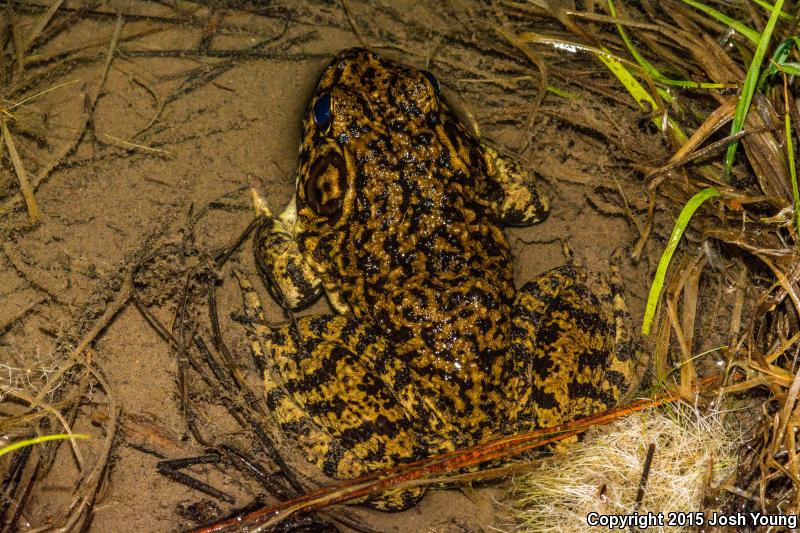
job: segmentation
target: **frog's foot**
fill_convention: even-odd
[[[604,277],[571,263],[545,273],[525,285],[519,290],[513,316],[512,348],[517,359],[527,364],[530,387],[522,393],[520,421],[540,427],[548,427],[593,414],[614,406],[630,386],[635,349],[631,338],[627,312],[621,294],[613,291]],[[622,287],[614,285],[617,292]]]
[[[283,433],[297,445],[307,460],[333,478],[350,479],[418,457],[422,454],[412,410],[419,402],[405,381],[408,374],[400,371],[398,361],[382,338],[378,338],[353,319],[336,315],[305,316],[275,328],[264,325],[258,297],[247,279],[237,272],[244,298],[246,312],[251,321],[248,332],[254,356],[263,370],[267,405]],[[401,510],[409,507],[425,494],[423,487],[376,495],[363,503],[380,510]]]
[[[529,173],[524,171],[516,161],[501,155],[492,147],[482,142],[487,168],[487,174],[496,182],[497,192],[492,199],[501,224],[508,226],[527,226],[541,222],[548,216],[550,210],[549,199]]]
[[[291,411],[291,415],[280,414],[277,404],[274,409],[285,432],[293,429],[286,421],[291,422],[302,412],[326,439],[315,444],[308,455],[310,461],[316,463],[328,476],[349,479],[416,458],[422,453],[412,419],[414,413],[407,410],[395,394],[394,387],[403,376],[390,374],[374,367],[372,363],[394,358],[384,340],[374,337],[353,319],[334,315],[318,315],[298,318],[295,325],[289,324],[275,331],[269,342],[277,375],[274,379],[283,383],[292,407],[283,404],[283,410]],[[407,508],[423,495],[423,489],[414,489],[380,496],[369,501],[370,506],[388,510]]]
[[[282,217],[274,217],[268,207],[266,202],[256,191],[252,190],[253,201],[259,221],[254,240],[254,253],[257,267],[264,283],[268,288],[273,298],[285,308],[297,310],[307,307],[322,295],[322,283],[304,259],[293,236],[289,230],[290,221]]]

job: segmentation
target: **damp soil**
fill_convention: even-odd
[[[143,306],[170,329],[185,293],[187,323],[209,342],[208,279],[213,280],[222,338],[234,356],[246,361],[249,351],[243,326],[231,318],[243,308],[232,268],[257,281],[250,240],[244,242],[221,269],[204,268],[189,283],[186,273],[212,251],[233,243],[254,219],[249,187],[257,187],[277,210],[292,196],[301,120],[318,75],[336,50],[363,44],[436,74],[446,97],[484,134],[520,160],[552,195],[552,215],[542,225],[509,230],[518,284],[564,262],[565,243],[588,268],[605,271],[613,249],[632,246],[638,236],[630,220],[643,216],[641,180],[626,163],[636,155],[647,164],[665,156],[665,142],[606,76],[590,60],[551,50],[547,59],[561,75],[550,80],[575,96],[567,99],[551,94],[535,109],[539,71],[489,26],[527,27],[521,15],[510,19],[479,2],[346,2],[298,2],[276,5],[125,2],[99,5],[64,1],[55,18],[63,26],[36,45],[32,62],[85,46],[94,48],[68,64],[54,62],[50,74],[30,82],[25,95],[72,82],[17,107],[11,131],[34,182],[43,219],[34,225],[28,219],[10,160],[3,153],[0,225],[0,355],[6,384],[35,395],[75,346],[119,298],[137,264],[134,287]],[[252,502],[266,490],[254,479],[226,464],[193,466],[188,472],[233,497],[236,503],[224,502],[158,474],[157,461],[203,454],[206,447],[184,432],[177,354],[129,300],[98,334],[83,357],[104,375],[109,390],[96,386],[80,391],[85,400],[68,414],[74,430],[95,437],[79,444],[86,464],[101,452],[110,395],[122,414],[103,488],[96,502],[90,531],[179,531]],[[504,483],[483,487],[430,491],[418,506],[403,513],[381,513],[355,507],[350,512],[377,531],[489,531],[493,527],[510,528]],[[188,370],[190,409],[209,444],[237,446],[270,472],[278,469],[274,461],[232,417],[196,370]],[[68,446],[61,446],[50,469],[33,491],[18,528],[41,526],[60,517],[80,470]],[[638,263],[625,262],[622,272],[633,324],[640,324],[654,253],[661,242],[656,234]],[[47,4],[20,4],[13,23],[29,32]],[[28,412],[26,403],[6,395],[0,417]],[[269,320],[283,320],[280,308],[258,284]],[[81,372],[66,374],[59,386],[69,395]],[[116,29],[120,30],[110,65],[105,59]],[[611,95],[582,90],[585,81]],[[326,312],[328,304],[320,302],[307,312]],[[573,83],[565,73],[574,67]]]

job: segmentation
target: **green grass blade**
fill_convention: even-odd
[[[698,82],[690,80],[677,80],[667,78],[640,54],[621,24],[615,23],[617,29],[627,48],[634,59],[649,76],[661,84],[685,88],[704,89],[724,89],[726,84],[720,83],[702,82]],[[616,18],[617,15],[614,0],[608,0],[608,6],[610,15]],[[667,91],[659,91],[659,94],[666,100],[672,101],[675,98]]]
[[[756,4],[770,12],[773,10],[773,5],[763,0],[751,0]],[[783,11],[779,13],[780,18],[787,21],[792,21],[792,15]]]
[[[643,109],[647,109],[647,103],[650,109],[657,109],[657,105],[655,101],[652,97],[627,69],[618,61],[604,54],[596,53],[596,57],[613,73]],[[668,123],[675,142],[680,146],[686,142],[688,138],[677,123],[668,117]],[[656,127],[661,127],[661,122],[659,117],[654,117],[653,121]]]
[[[707,5],[694,0],[682,0],[683,2],[708,15],[719,22],[732,28],[754,43],[758,43],[760,37],[759,32],[742,23]],[[781,4],[783,0],[779,0]]]
[[[547,91],[555,95],[565,99],[571,100],[575,100],[579,98],[579,95],[563,89],[554,86],[548,85],[546,88]]]
[[[720,195],[720,191],[713,187],[702,190],[695,194],[685,205],[679,215],[658,265],[649,293],[641,331],[643,335],[649,335],[657,306],[662,290],[667,270],[676,249],[684,232],[696,210],[707,200]]]
[[[800,63],[792,62],[784,63],[778,67],[778,70],[788,75],[796,76],[800,75]]]
[[[0,456],[4,455],[24,447],[39,444],[45,442],[66,439],[87,439],[91,436],[84,434],[53,434],[51,435],[44,435],[29,439],[18,441],[11,444],[0,449]]]
[[[794,47],[800,48],[800,37],[793,36],[785,39],[776,46],[768,66],[764,71],[759,80],[758,87],[761,91],[767,79],[779,71],[790,73],[782,67],[789,64],[790,71],[795,63],[785,62]]]
[[[794,203],[794,207],[796,219],[796,229],[799,234],[800,232],[800,194],[798,191],[798,187],[795,164],[790,113],[786,112],[785,115],[785,126],[786,144],[792,189]]]
[[[756,48],[752,61],[747,73],[737,105],[731,129],[731,135],[735,135],[741,131],[756,87],[762,62],[768,46],[784,0],[777,0]],[[725,175],[729,174],[739,142],[734,140],[728,147],[725,158]]]
[[[650,63],[640,54],[628,36],[627,33],[621,24],[615,22],[615,25],[620,35],[629,51],[637,63],[654,79],[661,79],[665,77]],[[607,0],[610,15],[615,18],[617,17],[616,9],[614,4],[614,0]]]
[[[605,65],[617,78],[633,97],[643,108],[648,107],[644,104],[649,104],[650,109],[656,109],[657,105],[655,101],[648,92],[621,63],[610,57],[598,54],[597,56]]]

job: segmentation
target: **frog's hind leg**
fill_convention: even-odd
[[[518,361],[527,366],[528,388],[521,394],[519,420],[538,427],[548,427],[602,411],[615,405],[629,388],[635,347],[631,339],[627,313],[618,283],[612,282],[613,291],[604,277],[571,263],[545,273],[519,289],[513,316],[512,348]]]
[[[257,363],[263,370],[267,405],[284,434],[293,437],[308,461],[316,465],[328,476],[341,479],[350,479],[418,457],[422,452],[407,406],[398,398],[404,389],[401,372],[390,371],[398,365],[386,342],[352,319],[335,315],[300,316],[296,321],[273,328],[264,324],[258,297],[247,279],[237,273],[244,298],[246,311],[253,321],[249,328],[250,340]],[[424,494],[425,488],[416,488],[377,495],[363,503],[382,510],[401,510],[409,507]]]
[[[319,464],[331,453],[346,453],[346,450],[339,450],[335,440],[315,426],[310,418],[292,399],[283,385],[276,380],[277,371],[270,355],[269,343],[264,341],[272,336],[274,330],[265,323],[265,318],[258,295],[248,279],[241,272],[235,271],[243,296],[246,319],[247,333],[255,363],[263,375],[267,406],[285,435],[290,435],[296,439],[299,447],[303,449],[309,462]]]
[[[496,186],[495,192],[491,193],[492,201],[501,224],[508,226],[529,226],[540,222],[547,218],[550,210],[549,200],[546,194],[539,186],[529,172],[525,172],[517,162],[510,158],[499,154],[495,148],[482,141],[481,142],[487,169],[487,174]]]
[[[407,409],[396,395],[393,381],[403,378],[397,375],[391,376],[374,365],[383,355],[394,358],[383,339],[375,336],[361,324],[348,317],[333,315],[299,317],[295,326],[290,324],[277,330],[273,336],[272,355],[280,378],[295,404],[327,438],[329,450],[317,455],[314,460],[326,474],[338,478],[348,479],[417,458],[424,453],[412,418],[415,414]],[[387,510],[405,509],[422,496],[424,490],[419,488],[382,495],[369,501],[371,506]]]

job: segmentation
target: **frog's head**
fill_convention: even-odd
[[[322,264],[329,254],[347,245],[351,253],[372,236],[394,241],[413,238],[430,229],[422,228],[433,217],[440,221],[463,221],[463,210],[468,209],[504,214],[502,224],[527,225],[543,219],[548,209],[546,198],[531,184],[519,179],[518,194],[506,194],[496,177],[522,174],[521,167],[503,157],[468,131],[440,97],[439,84],[430,72],[404,66],[361,48],[341,51],[323,72],[309,104],[304,122],[296,191],[294,232],[302,251]]]
[[[300,213],[320,224],[329,225],[344,224],[352,213],[355,188],[374,187],[392,180],[405,159],[415,156],[416,145],[439,119],[439,85],[429,72],[405,67],[360,47],[339,52],[323,72],[309,104],[303,128],[297,191],[297,206]]]

